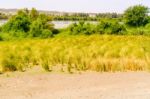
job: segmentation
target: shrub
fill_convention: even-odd
[[[116,22],[112,24],[111,27],[111,34],[124,34],[124,33],[126,30],[125,26],[120,24]]]
[[[133,35],[147,35],[147,32],[145,28],[141,27],[137,28],[133,28],[128,30],[128,34]]]
[[[150,29],[150,23],[148,23],[145,27],[146,29]]]
[[[78,25],[77,24],[77,23],[73,23],[75,24],[71,24],[69,27],[69,30],[70,34],[74,34],[72,35],[77,34],[80,32]]]
[[[96,30],[97,32],[101,34],[124,34],[124,33],[126,30],[125,26],[121,24],[118,23],[120,22],[111,22],[105,21],[101,21],[98,25],[97,23]]]
[[[46,29],[45,29],[42,31],[41,38],[48,38],[53,36],[53,34],[50,30]]]
[[[34,21],[38,18],[39,14],[37,10],[34,8],[32,8],[29,14],[30,20]]]
[[[30,29],[29,36],[32,37],[37,37],[42,34],[42,31],[44,27],[43,26],[42,21],[38,19],[38,20],[35,21],[31,24]]]
[[[55,34],[57,34],[61,31],[57,29],[56,29],[52,29],[52,33]]]
[[[135,6],[129,7],[124,13],[124,17],[126,21],[126,24],[130,26],[134,26],[138,27],[139,26],[143,26],[147,24],[148,22],[148,14],[149,10],[148,12],[148,7],[146,7],[141,5],[137,5]]]
[[[75,23],[69,26],[69,30],[70,34],[76,35],[79,34],[84,34],[89,35],[95,33],[95,26],[89,23],[86,23],[82,21],[78,22],[80,23]]]
[[[83,34],[89,35],[95,33],[95,26],[89,23],[87,23],[83,25]]]
[[[30,28],[29,29],[30,25],[30,20],[28,16],[25,12],[26,11],[21,10],[19,11],[18,11],[17,15],[13,16],[6,24],[2,26],[2,31],[4,32],[8,32],[12,31],[16,32],[20,31],[19,32],[21,31],[22,32],[28,32]]]
[[[40,14],[34,9],[31,10],[29,14],[29,11],[26,9],[22,10],[19,10],[17,14],[18,15],[15,15],[11,18],[10,19],[6,24],[2,26],[2,31],[5,38],[5,39],[16,38],[34,37],[40,37],[44,38],[48,37],[52,35],[52,32],[50,31],[54,30],[53,26],[55,26],[48,21],[50,21],[50,17],[48,17],[48,16],[44,14]],[[55,33],[58,31],[54,31]]]
[[[42,14],[38,16],[40,17],[37,18],[37,20],[33,21],[30,27],[30,29],[29,36],[32,37],[40,37],[44,38],[51,37],[52,36],[52,32],[51,32],[53,29],[53,25],[49,23],[47,23],[48,19],[47,21],[47,16],[46,16]]]
[[[101,22],[97,24],[96,29],[96,30],[98,33],[103,34],[110,28],[111,24],[110,22],[105,21],[101,21]]]
[[[0,36],[0,41],[3,41],[3,38],[1,33]]]

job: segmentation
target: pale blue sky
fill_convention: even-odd
[[[150,0],[1,0],[0,3],[0,8],[30,8],[34,7],[40,10],[44,10],[59,11],[76,12],[117,12],[122,13],[127,7],[138,4],[142,4],[150,7]]]

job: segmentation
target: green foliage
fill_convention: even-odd
[[[48,21],[48,17],[46,15],[42,14],[40,14],[38,18],[34,21],[32,23],[30,29],[29,36],[32,37],[40,37],[45,38],[53,36],[52,35],[53,25],[49,23],[47,23]]]
[[[2,36],[0,37],[4,37],[3,39],[7,40],[13,38],[17,38],[34,37],[43,37],[41,38],[51,37],[53,33],[52,34],[53,29],[54,31],[53,24],[50,23],[50,17],[46,16],[48,15],[43,14],[39,14],[37,10],[33,8],[30,12],[28,9],[19,10],[17,14],[10,18],[8,22],[2,26]]]
[[[60,33],[62,31],[59,29],[52,29],[52,32],[54,35]]]
[[[147,25],[144,27],[132,28],[128,28],[127,33],[129,35],[141,35],[150,36],[150,27],[149,29]]]
[[[8,19],[9,16],[3,13],[0,13],[0,19]]]
[[[52,17],[44,14],[40,14],[34,7],[30,12],[28,9],[19,10],[17,14],[11,17],[7,23],[3,25],[0,29],[1,34],[0,35],[0,40],[5,40],[18,39],[30,37],[44,38],[53,37],[54,34],[57,34],[63,30],[64,35],[68,34],[75,35],[82,34],[89,35],[97,33],[102,34],[107,34],[124,35],[128,34],[135,35],[150,35],[150,28],[149,24],[147,24],[149,18],[147,12],[148,12],[148,8],[144,6],[140,5],[136,5],[127,9],[124,14],[124,16],[125,20],[128,25],[125,24],[123,18],[121,18],[121,15],[114,13],[113,14],[109,13],[105,14],[100,14],[96,16],[98,17],[102,17],[99,23],[95,24],[89,23],[83,20],[89,20],[88,19],[90,17],[88,14],[82,14],[84,13],[76,14],[72,15],[71,19],[69,20],[74,20],[73,16],[74,17],[79,18],[79,20],[82,20],[71,25],[66,29],[54,29],[54,25],[51,23]],[[70,15],[66,14],[65,16],[59,16],[64,18],[69,17],[70,19]],[[130,27],[132,26],[137,26],[135,27]],[[86,18],[88,18],[87,19],[83,19]]]
[[[29,16],[32,21],[34,21],[38,18],[39,14],[38,12],[35,8],[31,8],[33,9],[31,10]]]
[[[45,29],[42,31],[41,38],[48,38],[53,36],[53,34],[50,30],[46,29]]]
[[[146,29],[150,29],[150,23],[148,23],[145,27]]]
[[[3,41],[2,35],[0,35],[0,41]]]
[[[82,28],[83,24],[83,23],[80,22],[79,24],[75,23],[69,26],[70,35],[71,34],[77,34],[81,33]]]
[[[135,6],[130,7],[125,11],[124,15],[125,21],[126,19],[126,24],[132,26],[137,26],[135,27],[142,26],[143,26],[147,24],[148,22],[148,7],[146,7],[141,5],[137,5]]]
[[[96,33],[105,34],[118,34],[122,35],[120,34],[125,34],[126,30],[125,26],[124,25],[119,23],[120,22],[112,22],[106,21],[102,21],[99,23],[94,25],[94,24],[87,23],[83,22],[75,23],[70,26],[69,29],[70,34],[76,34],[74,35],[79,34],[84,34],[88,35]]]
[[[61,15],[51,15],[49,16],[53,17],[54,20],[60,20],[67,21],[65,20],[78,21],[98,21],[102,18],[112,18],[112,19],[116,18],[120,18],[122,15],[121,14],[113,13],[100,13],[93,15],[92,15],[85,13],[76,13],[72,14],[66,13],[60,16]]]
[[[85,23],[84,21],[80,21],[79,23],[75,23],[69,26],[70,35],[71,34],[75,35],[80,34],[84,34],[89,35],[95,33],[94,31],[95,27],[95,26],[89,23]]]
[[[38,19],[39,20],[37,20],[33,22],[32,23],[30,27],[30,29],[29,36],[32,37],[37,37],[42,34],[42,31],[44,27],[43,28],[43,24],[42,21]]]
[[[97,32],[101,34],[105,34],[106,30],[107,32],[111,26],[111,23],[107,21],[101,21],[101,22],[97,24],[96,29]]]
[[[83,29],[84,30],[83,33],[84,34],[88,35],[96,33],[95,32],[95,25],[89,23],[85,23],[87,24],[84,24]]]
[[[14,32],[28,32],[30,28],[29,29],[30,25],[30,20],[26,12],[22,10],[19,10],[17,14],[17,15],[14,16],[2,27],[2,31],[7,32],[13,31]]]
[[[124,25],[122,25],[117,22],[116,22],[112,24],[111,27],[111,34],[125,34],[126,29]]]

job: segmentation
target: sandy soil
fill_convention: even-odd
[[[0,76],[0,99],[150,99],[150,73],[144,72],[136,72],[116,73],[102,73],[88,72],[90,73],[74,74],[66,74],[50,73],[30,74],[26,74],[19,76],[11,76],[11,77],[4,75]]]

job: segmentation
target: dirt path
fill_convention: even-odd
[[[150,99],[150,73],[143,72],[139,72],[133,73],[135,72],[121,73],[95,73],[91,72],[93,73],[73,74],[59,74],[51,73],[28,75],[9,77],[0,76],[0,99]]]

